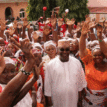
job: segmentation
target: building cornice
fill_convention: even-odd
[[[22,2],[28,2],[28,0],[0,0],[0,3],[9,3]]]
[[[88,7],[88,8],[91,14],[92,13],[98,13],[101,14],[99,13],[107,14],[107,7]]]

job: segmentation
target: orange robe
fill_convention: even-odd
[[[42,67],[40,73],[41,76],[42,78],[44,84],[44,74],[43,67]],[[37,93],[38,88],[37,83],[37,81],[36,81],[33,86],[35,87]],[[34,73],[31,73],[28,78],[27,81],[28,81],[32,78],[33,74]],[[41,104],[37,102],[37,107],[44,107],[43,104]],[[30,96],[31,94],[31,90],[29,90]]]
[[[81,58],[81,59],[85,65],[85,71],[86,77],[85,75],[87,82],[87,87],[92,90],[99,90],[106,89],[107,87],[107,70],[104,72],[102,72],[98,70],[94,67],[94,62],[91,54],[87,54],[85,57]]]
[[[37,107],[44,107],[43,104],[37,103]]]

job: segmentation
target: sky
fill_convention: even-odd
[[[88,0],[88,6],[91,7],[107,7],[107,0]]]

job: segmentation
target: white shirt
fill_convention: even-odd
[[[43,66],[44,72],[46,70],[46,66],[50,61],[51,60],[49,56],[48,55],[44,55],[46,56],[42,57],[42,61],[44,62],[44,68]]]
[[[42,90],[43,84],[41,75],[39,75],[39,79],[37,81],[38,88],[37,95],[37,102],[40,103],[41,103],[42,97],[42,92],[43,88]]]
[[[53,107],[77,107],[78,97],[78,93],[80,90],[81,92],[83,88],[86,87],[86,82],[84,72],[80,63],[76,58],[69,56],[69,61],[67,62],[61,62],[59,58],[60,57],[57,57],[49,62],[46,69],[45,80],[45,94],[46,96],[50,96],[52,99],[53,103]]]

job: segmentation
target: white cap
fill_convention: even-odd
[[[11,64],[15,65],[15,61],[13,60],[9,57],[4,57],[5,63],[6,64]]]
[[[38,46],[41,50],[41,53],[43,53],[43,49],[40,43],[33,43],[32,45],[33,49],[37,48]]]
[[[52,41],[51,40],[44,43],[44,48],[46,51],[46,47],[51,46],[49,45],[53,45],[56,49],[56,44]]]

